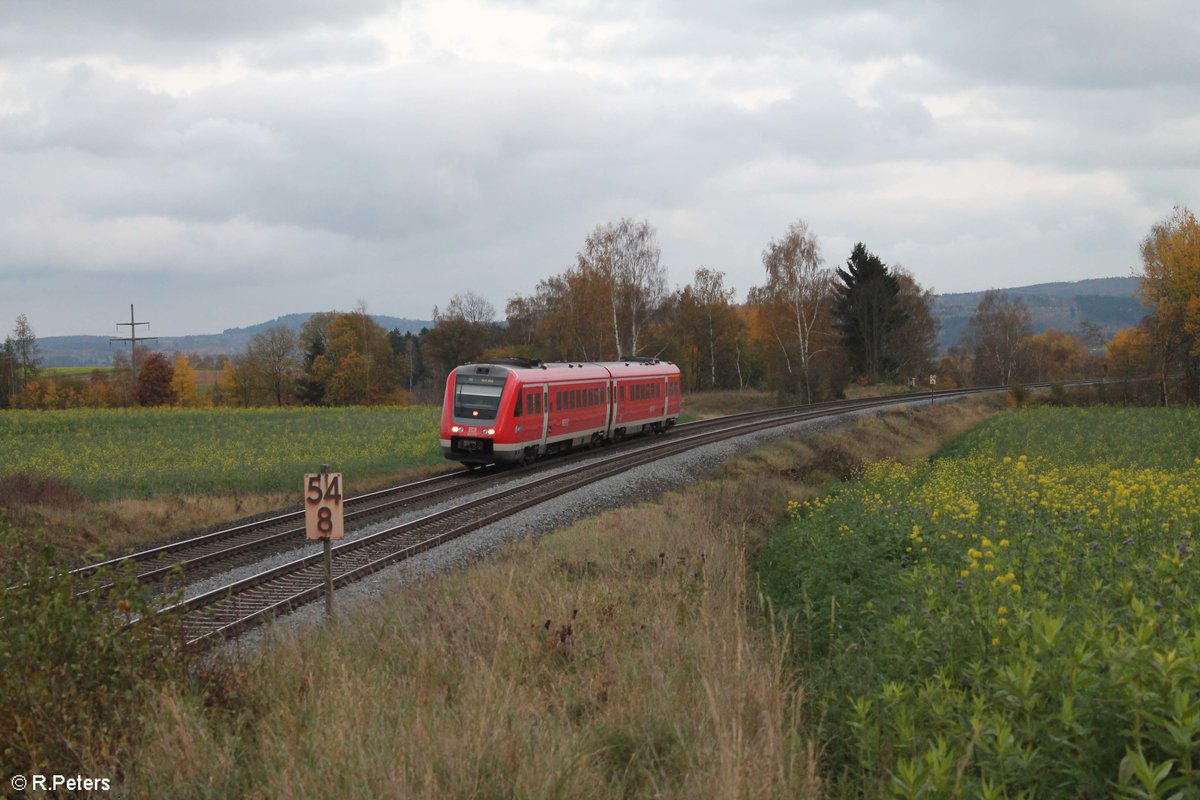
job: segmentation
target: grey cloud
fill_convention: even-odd
[[[978,23],[939,3],[667,4],[634,12],[613,4],[562,16],[548,45],[558,62],[533,68],[465,61],[425,46],[407,63],[388,60],[358,22],[380,8],[368,2],[329,17],[314,3],[282,22],[242,8],[217,21],[193,21],[196,8],[146,10],[142,4],[93,5],[53,38],[50,10],[0,27],[0,49],[20,30],[44,36],[9,58],[0,92],[0,168],[12,190],[0,198],[0,325],[32,298],[62,296],[41,308],[48,319],[83,286],[117,309],[135,294],[175,313],[187,332],[202,332],[304,308],[351,305],[364,295],[379,312],[421,317],[456,291],[477,290],[497,305],[567,265],[593,225],[623,215],[655,223],[673,281],[683,283],[701,263],[726,271],[740,291],[761,281],[760,249],[797,217],[809,220],[837,264],[857,239],[941,289],[978,289],[989,273],[1081,276],[1124,272],[1148,223],[1171,202],[1187,202],[1197,180],[1196,89],[1159,74],[1188,60],[1174,45],[1142,60],[1130,43],[1110,63],[1091,43],[1127,14],[1101,8],[1098,22],[1060,35],[1058,48],[1026,27],[1026,6],[995,6]],[[249,71],[187,94],[159,94],[99,63],[70,71],[53,57],[118,52],[117,62],[210,63],[233,45]],[[947,117],[930,112],[939,95],[978,94],[980,106]],[[635,21],[637,31],[614,42],[592,35],[591,23]],[[848,75],[870,64],[875,79],[852,98],[843,87]],[[1040,36],[1072,21],[1053,9],[1043,13]],[[740,102],[758,90],[784,100]],[[1138,22],[1127,29],[1132,43],[1149,29]],[[1005,51],[1028,56],[1006,70]],[[1058,58],[1041,78],[1033,65]]]
[[[7,4],[4,21],[0,23],[0,52],[10,57],[74,57],[82,54],[117,53],[134,60],[177,61],[181,57],[200,57],[212,47],[262,39],[299,30],[340,27],[400,6],[396,0],[349,0],[334,2],[319,0],[110,0],[103,2],[67,2],[60,0]]]

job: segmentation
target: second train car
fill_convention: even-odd
[[[560,450],[618,440],[628,435],[665,431],[676,423],[680,409],[680,369],[673,363],[654,359],[630,358],[612,362],[542,362],[520,359],[501,359],[458,367],[448,376],[441,419],[441,448],[446,458],[471,466],[498,463],[523,463]]]

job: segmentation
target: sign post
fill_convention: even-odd
[[[332,616],[333,608],[331,540],[344,538],[343,495],[342,473],[328,473],[328,465],[322,465],[320,473],[304,475],[304,497],[306,534],[307,540],[321,540],[323,544],[325,572],[326,615]]]

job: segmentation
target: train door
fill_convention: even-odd
[[[540,387],[541,396],[540,411],[541,411],[542,423],[539,447],[539,451],[544,454],[546,451],[547,440],[549,435],[549,425],[550,403],[548,389],[548,385],[542,384]]]
[[[606,418],[606,437],[612,438],[616,417],[616,380],[606,380],[605,384]]]
[[[664,377],[662,387],[662,407],[660,411],[661,416],[665,420],[668,414],[670,398],[669,397],[670,381],[669,377]]]

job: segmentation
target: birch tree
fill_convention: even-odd
[[[964,338],[967,349],[973,353],[973,379],[978,384],[994,384],[1007,385],[1013,380],[1019,361],[1022,340],[1031,334],[1031,317],[1023,301],[1001,290],[992,289],[985,292],[968,324],[968,329]]]
[[[654,230],[647,221],[637,222],[624,218],[617,222],[597,226],[587,238],[583,251],[577,255],[580,270],[597,272],[607,285],[607,300],[614,350],[613,357],[638,355],[646,327],[666,296],[666,269],[661,263]]]
[[[787,308],[790,333],[796,344],[795,353],[806,404],[812,401],[812,358],[824,349],[815,336],[821,315],[828,305],[832,289],[832,272],[824,266],[818,239],[803,220],[798,220],[790,226],[785,236],[779,241],[772,240],[762,254],[762,261],[767,273],[766,291],[771,300]],[[787,347],[780,342],[786,357]],[[789,373],[792,363],[787,359]]]

